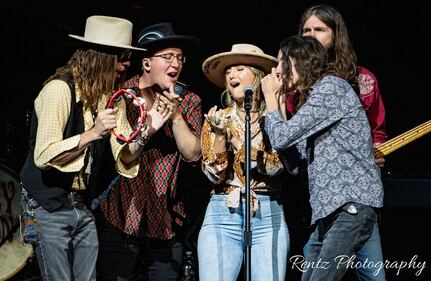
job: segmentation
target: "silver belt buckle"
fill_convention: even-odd
[[[75,200],[74,195],[72,190],[68,195],[67,197],[70,204],[74,204]]]
[[[342,209],[350,214],[355,215],[358,213],[357,209],[353,204],[349,203],[346,203],[348,204],[343,205]]]

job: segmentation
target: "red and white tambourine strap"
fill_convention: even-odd
[[[140,114],[137,124],[135,126],[131,126],[135,128],[135,131],[128,137],[123,136],[122,134],[117,134],[113,129],[111,132],[117,139],[117,141],[121,144],[125,143],[129,143],[137,140],[137,136],[138,136],[145,125],[146,111],[144,105],[144,99],[136,96],[136,92],[132,89],[120,89],[112,95],[108,103],[107,108],[113,108],[115,103],[121,100],[121,98],[128,99],[133,99],[133,104],[139,108]]]

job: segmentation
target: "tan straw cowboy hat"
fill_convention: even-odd
[[[81,36],[69,34],[70,37],[89,43],[107,46],[135,50],[147,51],[143,48],[139,48],[131,46],[132,40],[132,34],[133,24],[129,21],[125,19],[114,17],[95,15],[87,18],[85,28],[84,36]]]
[[[251,44],[234,44],[229,52],[225,52],[214,55],[208,58],[203,62],[202,69],[207,78],[216,85],[220,87],[225,87],[225,68],[232,65],[247,65],[255,67],[267,73],[271,73],[271,67],[277,67],[278,61],[275,57],[265,54],[261,48]]]

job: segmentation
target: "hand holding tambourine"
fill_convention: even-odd
[[[114,119],[113,121],[114,125],[108,122],[106,123],[112,134],[116,137],[117,141],[121,144],[136,141],[141,132],[147,130],[145,122],[147,115],[144,104],[144,98],[136,96],[136,92],[132,89],[120,89],[112,95],[108,103],[107,108],[113,110],[114,115]],[[139,108],[140,114],[136,125],[131,125],[135,130],[129,137],[125,137],[125,136],[121,134],[117,134],[114,129],[116,127],[115,114],[118,108],[113,108],[115,103],[120,101],[122,98],[127,99],[133,99],[133,104]]]

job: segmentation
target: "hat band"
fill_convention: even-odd
[[[149,38],[146,39],[150,40],[154,40],[163,38],[163,34],[162,34],[158,32],[153,31],[151,32],[146,33],[139,38],[138,43],[138,45],[141,41],[143,39],[148,36]],[[153,38],[150,36],[154,36]],[[157,37],[159,38],[156,38]]]

